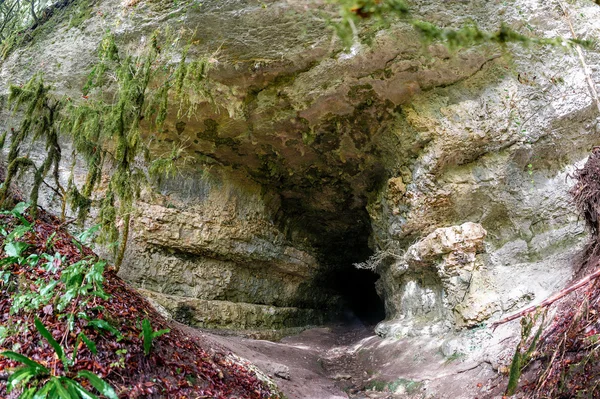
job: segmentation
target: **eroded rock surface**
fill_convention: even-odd
[[[6,95],[8,82],[23,83],[42,66],[56,93],[77,99],[103,32],[112,27],[122,48],[134,52],[155,28],[198,29],[189,57],[210,57],[211,69],[208,85],[213,101],[197,96],[192,119],[177,117],[176,109],[170,112],[164,130],[150,133],[167,148],[173,142],[186,143],[187,155],[194,160],[183,173],[144,195],[122,276],[153,293],[174,313],[185,303],[195,324],[217,326],[220,311],[229,314],[222,325],[233,328],[292,327],[323,321],[323,315],[342,306],[339,287],[352,264],[383,252],[375,270],[381,277],[377,287],[385,303],[387,319],[377,330],[386,337],[443,333],[480,325],[533,301],[540,300],[565,284],[571,274],[569,262],[586,236],[568,199],[569,173],[597,142],[600,124],[578,57],[570,50],[556,47],[480,46],[451,52],[439,44],[424,45],[415,31],[401,20],[380,31],[368,24],[361,28],[362,43],[343,53],[324,23],[331,10],[319,1],[274,0],[261,2],[211,0],[200,3],[140,2],[135,8],[110,0],[92,6],[89,20],[74,28],[65,15],[44,26],[26,47],[16,49],[0,64],[0,92]],[[416,1],[413,5],[417,17],[445,26],[458,27],[469,18],[492,30],[502,21],[523,32],[549,37],[572,35],[563,15],[554,5],[538,0],[519,0],[510,4],[476,0],[465,2]],[[569,5],[574,25],[583,38],[600,36],[600,6],[579,0]],[[590,48],[585,55],[595,81],[599,81],[600,52]],[[6,129],[17,125],[18,117],[4,108],[0,125]],[[46,189],[44,207],[57,207],[51,190]],[[65,183],[71,163],[66,155],[61,166]],[[81,182],[84,172],[77,163],[77,177]],[[36,146],[29,150],[36,160]]]
[[[405,255],[380,271],[382,277],[378,282],[379,294],[386,299],[386,309],[388,318],[394,320],[393,324],[381,323],[378,327],[378,333],[385,335],[402,335],[402,331],[416,331],[432,333],[439,333],[449,329],[454,325],[464,325],[471,326],[489,318],[492,314],[483,315],[478,319],[472,320],[472,309],[467,305],[471,299],[471,285],[474,275],[482,265],[481,253],[484,249],[483,243],[487,233],[480,224],[468,222],[463,225],[437,229],[433,232],[408,248]],[[399,321],[406,319],[408,324],[403,326]],[[414,325],[416,320],[420,325]]]

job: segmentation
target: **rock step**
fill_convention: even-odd
[[[137,289],[140,293],[149,299],[153,304],[163,308],[170,317],[182,323],[192,326],[201,328],[225,330],[250,330],[254,333],[269,330],[291,329],[313,325],[323,324],[325,320],[325,312],[313,309],[305,309],[293,307],[280,307],[247,303],[213,300],[207,300],[163,294],[143,289]]]

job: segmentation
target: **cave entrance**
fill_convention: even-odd
[[[354,264],[366,261],[373,253],[369,245],[372,229],[370,216],[364,206],[352,206],[344,203],[334,212],[314,209],[307,211],[305,202],[298,199],[283,199],[279,221],[282,231],[285,231],[291,241],[309,243],[311,249],[316,251],[321,267],[320,273],[315,279],[315,284],[311,289],[322,290],[334,298],[341,298],[342,309],[339,309],[339,302],[331,301],[329,309],[326,303],[322,309],[331,315],[331,311],[340,314],[340,321],[347,323],[361,322],[368,326],[372,326],[385,319],[384,301],[377,294],[375,282],[379,279],[379,275],[371,270],[357,269]],[[366,199],[360,203],[366,203]]]
[[[375,272],[363,269],[357,269],[351,264],[339,271],[334,277],[333,281],[335,284],[332,288],[342,297],[345,308],[341,317],[343,322],[353,322],[359,320],[364,324],[369,326],[373,326],[385,318],[385,309],[383,301],[376,292],[375,284],[379,277]]]
[[[324,287],[335,295],[341,297],[343,309],[340,315],[341,322],[352,323],[359,321],[368,326],[372,326],[385,319],[385,309],[384,302],[376,292],[376,282],[379,278],[378,274],[370,270],[356,268],[354,265],[365,261],[374,254],[369,245],[369,238],[372,232],[369,216],[365,209],[353,212],[352,217],[343,220],[353,220],[354,224],[349,229],[347,225],[342,225],[345,229],[328,229],[328,232],[334,231],[338,234],[322,235],[327,238],[320,240],[319,250],[322,255],[321,260],[326,271],[322,283]]]

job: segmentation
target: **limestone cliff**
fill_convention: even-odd
[[[146,132],[161,143],[182,142],[191,161],[178,176],[147,192],[139,205],[132,240],[121,275],[142,288],[181,319],[200,326],[256,329],[294,327],[320,322],[354,296],[360,301],[361,287],[344,291],[345,276],[354,273],[352,264],[375,254],[378,292],[385,304],[386,321],[377,329],[383,335],[438,333],[481,323],[543,297],[563,285],[570,275],[569,259],[583,240],[583,230],[568,200],[568,173],[596,143],[600,124],[578,57],[570,50],[556,47],[480,46],[451,52],[439,44],[425,45],[412,27],[400,21],[383,29],[367,23],[361,30],[361,43],[344,53],[325,22],[334,10],[320,1],[273,0],[265,1],[220,0],[171,2],[143,1],[130,5],[111,0],[90,3],[83,22],[73,26],[68,9],[51,17],[24,46],[13,49],[0,66],[0,92],[6,95],[8,83],[22,83],[41,68],[57,94],[81,100],[81,88],[93,62],[103,31],[111,29],[122,47],[134,52],[156,28],[195,32],[190,57],[209,57],[211,101],[197,97],[194,115],[179,118],[171,109],[163,132]],[[443,26],[457,27],[471,19],[491,30],[504,21],[515,29],[546,37],[571,35],[562,13],[549,2],[522,0],[509,4],[475,0],[464,2],[414,1],[416,16]],[[600,7],[579,0],[570,6],[576,31],[587,38],[599,36]],[[19,118],[4,107],[0,124],[4,130],[16,125]],[[600,52],[587,49],[586,60],[592,67],[600,62]],[[44,207],[57,207],[52,191],[46,188]],[[231,322],[217,322],[220,312],[231,312]],[[66,180],[71,162],[65,155],[63,169]],[[83,179],[83,165],[76,164],[76,178]]]

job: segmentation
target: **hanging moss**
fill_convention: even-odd
[[[63,103],[49,95],[50,87],[44,84],[41,75],[35,74],[23,87],[11,86],[9,90],[9,104],[13,105],[15,111],[25,109],[20,128],[12,133],[10,150],[7,159],[8,167],[3,187],[0,193],[0,203],[5,204],[12,179],[20,169],[35,167],[34,181],[30,195],[31,206],[30,212],[34,218],[36,216],[39,193],[39,189],[49,171],[53,168],[56,186],[62,191],[58,177],[58,168],[61,156],[60,146],[58,142],[58,135],[55,124],[58,112]],[[29,137],[33,141],[44,139],[47,152],[46,157],[38,169],[30,159],[23,157],[19,157],[20,148]]]
[[[7,134],[7,131],[4,131],[0,136],[0,150],[4,148],[5,143]]]
[[[17,157],[11,161],[8,165],[4,182],[0,191],[0,197],[3,208],[7,208],[8,193],[12,180],[16,174],[19,169],[23,170],[31,167],[35,168],[35,164],[29,158],[25,157]]]
[[[105,163],[111,171],[103,198],[99,199],[99,221],[102,228],[102,237],[106,243],[115,243],[116,267],[117,271],[123,259],[127,244],[135,201],[139,198],[142,187],[152,180],[159,180],[162,175],[170,176],[177,172],[177,163],[184,161],[185,143],[175,143],[171,151],[152,160],[146,170],[139,157],[150,155],[149,143],[143,142],[140,123],[145,117],[151,128],[158,129],[165,123],[172,98],[179,102],[179,113],[191,115],[197,104],[197,98],[207,98],[206,84],[208,65],[206,59],[187,62],[188,46],[184,49],[181,61],[175,67],[168,64],[170,56],[161,57],[160,35],[156,31],[151,37],[145,49],[139,55],[121,54],[111,33],[102,38],[98,54],[99,61],[91,70],[83,90],[88,100],[78,105],[70,100],[59,101],[49,94],[50,89],[38,74],[21,87],[12,86],[8,98],[14,109],[23,111],[21,127],[12,133],[5,184],[0,192],[0,200],[4,201],[11,180],[18,170],[27,167],[34,167],[34,184],[30,195],[35,213],[40,187],[51,170],[58,191],[76,213],[81,224],[87,218],[94,203],[92,197],[102,178]],[[61,155],[58,139],[59,133],[69,135],[73,143],[74,157],[80,156],[86,161],[88,173],[82,187],[76,187],[72,174],[66,191],[60,184],[58,171]],[[45,140],[48,155],[38,168],[27,158],[18,156],[21,145],[28,140]],[[113,101],[108,103],[103,93],[110,81]],[[172,43],[172,37],[162,38]],[[117,225],[118,221],[122,221],[120,231]],[[5,140],[5,132],[0,141]]]

